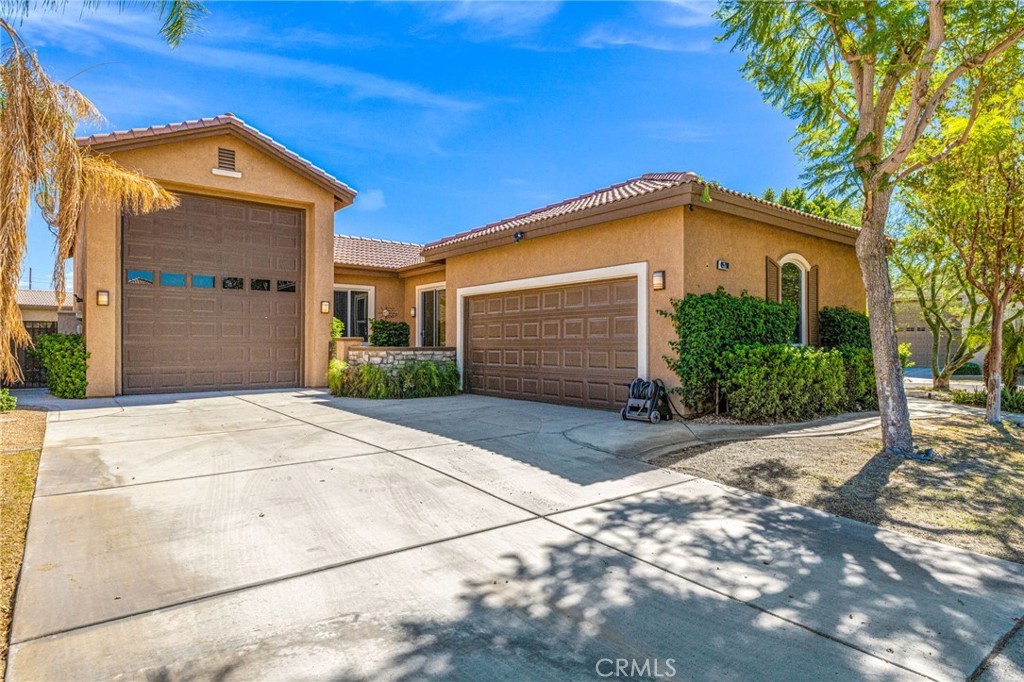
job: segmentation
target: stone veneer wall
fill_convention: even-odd
[[[351,365],[370,364],[378,365],[385,369],[393,369],[400,365],[422,360],[443,361],[456,362],[456,349],[452,347],[435,347],[431,348],[407,347],[391,347],[353,346],[346,349],[347,358],[343,358]]]

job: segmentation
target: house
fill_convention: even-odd
[[[16,291],[16,302],[19,307],[26,330],[33,341],[41,335],[56,333],[76,333],[79,329],[79,324],[71,302],[72,295],[68,293],[62,306],[58,306],[56,294],[53,290],[21,289]],[[24,381],[14,386],[19,388],[28,387],[39,387],[45,385],[42,370],[35,358],[24,347],[16,350],[16,356],[24,376]]]
[[[619,406],[635,375],[674,381],[663,359],[675,334],[670,320],[660,315],[675,297],[718,289],[794,301],[802,312],[793,342],[815,344],[819,307],[844,305],[864,311],[865,296],[854,248],[857,229],[706,183],[692,173],[650,174],[423,245],[332,234],[333,212],[352,203],[355,191],[233,116],[227,116],[84,138],[81,143],[144,172],[183,197],[180,208],[145,216],[120,216],[111,208],[89,207],[76,249],[76,280],[90,360],[89,394],[324,385],[329,321],[337,315],[350,335],[367,339],[370,318],[385,316],[410,323],[413,346],[454,346],[467,391],[604,408]]]

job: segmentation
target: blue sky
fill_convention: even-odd
[[[760,193],[768,186],[797,185],[801,167],[792,150],[793,123],[763,102],[757,90],[738,75],[742,57],[713,39],[721,32],[710,15],[715,5],[706,2],[330,3],[211,2],[200,32],[174,51],[159,39],[156,13],[82,10],[73,3],[61,14],[39,11],[21,24],[22,35],[56,77],[67,80],[93,100],[107,120],[98,130],[140,127],[232,112],[361,191],[356,205],[336,215],[335,232],[422,243],[649,172],[693,171],[737,190]],[[53,247],[45,226],[33,219],[26,267],[33,267],[35,287],[47,286]]]

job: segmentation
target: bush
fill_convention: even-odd
[[[867,315],[843,307],[824,307],[819,312],[819,323],[820,345],[826,348],[837,348],[847,346],[863,348],[871,348],[870,327]]]
[[[681,395],[683,403],[691,409],[698,409],[714,400],[715,385],[719,378],[718,360],[723,353],[739,345],[766,344],[785,344],[790,342],[799,312],[792,305],[776,303],[747,295],[734,297],[720,288],[713,294],[688,294],[682,299],[672,299],[673,311],[658,311],[661,315],[672,318],[678,339],[669,343],[676,357],[665,356],[666,362],[680,380],[680,386],[673,390]]]
[[[0,388],[0,412],[4,412],[14,410],[17,404],[17,397],[10,395],[8,388]]]
[[[722,375],[721,383],[730,414],[744,421],[753,422],[773,422],[804,421],[825,415],[842,413],[848,403],[843,357],[838,351],[796,347],[789,345],[778,344],[763,346],[747,345],[737,346],[723,354],[719,364]]]
[[[380,319],[370,319],[370,327],[369,342],[371,346],[394,347],[404,347],[409,345],[410,327],[406,322],[396,322]]]
[[[1001,406],[1003,410],[1018,413],[1024,413],[1024,388],[1003,386]],[[953,389],[950,394],[953,403],[981,407],[985,407],[987,403],[987,392],[982,390],[967,390]]]
[[[873,355],[870,349],[856,346],[844,346],[837,349],[842,356],[844,365],[847,402],[846,409],[850,411],[858,411],[877,410],[879,406],[876,381],[874,373]]]
[[[54,397],[80,399],[86,396],[87,381],[86,374],[89,355],[86,351],[83,337],[79,334],[50,334],[37,337],[33,351],[45,371],[48,389]]]
[[[338,318],[334,317],[331,323],[331,338],[336,339],[344,337],[345,326],[343,322]]]
[[[967,362],[953,372],[953,376],[981,376],[982,372],[981,366],[974,362]]]
[[[910,359],[911,355],[911,344],[909,343],[902,343],[898,344],[898,353],[900,364],[902,369],[905,370],[916,365],[917,364]]]
[[[462,388],[456,363],[424,360],[402,364],[392,372],[378,365],[366,364],[351,366],[336,360],[331,363],[328,375],[329,390],[333,395],[374,399],[396,399],[449,396],[458,394]]]

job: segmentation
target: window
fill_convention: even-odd
[[[371,290],[336,289],[334,293],[334,316],[344,323],[346,336],[355,337],[361,337],[367,341],[369,337],[369,317]]]
[[[206,275],[192,275],[192,284],[193,288],[214,288],[215,284],[215,280],[214,276]]]
[[[418,315],[419,341],[421,346],[428,347],[444,346],[446,338],[446,289],[442,287],[420,291],[420,295]]]
[[[154,276],[152,271],[134,270],[127,270],[127,283],[131,285],[152,285],[154,281]]]
[[[224,277],[222,280],[222,285],[223,289],[232,290],[244,290],[244,278],[240,277]]]
[[[798,312],[798,318],[793,332],[792,343],[797,344],[806,344],[805,336],[804,271],[796,262],[784,262],[781,267],[781,302],[794,304]]]
[[[185,287],[185,273],[160,273],[160,285],[166,287]]]
[[[270,279],[258,279],[254,278],[250,280],[250,290],[254,291],[269,292],[270,290]]]
[[[296,282],[291,280],[277,280],[277,291],[282,292],[295,293],[297,290],[296,286]]]

